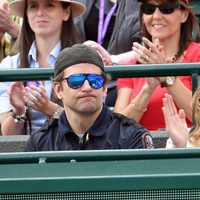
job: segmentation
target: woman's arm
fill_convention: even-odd
[[[176,78],[174,85],[167,87],[167,89],[172,96],[175,102],[179,109],[183,109],[185,113],[187,118],[191,121],[192,121],[192,94],[191,90],[188,89],[182,82],[179,78]]]
[[[151,97],[153,94],[156,88],[159,84],[159,80],[158,80],[155,78],[147,78],[147,82],[146,83],[143,87],[138,95],[131,101],[130,101],[132,94],[133,90],[130,88],[123,88],[118,90],[118,95],[115,106],[115,112],[121,113],[139,122],[141,118],[147,109],[147,107]]]

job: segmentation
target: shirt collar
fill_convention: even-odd
[[[110,125],[109,119],[110,121],[110,115],[111,111],[104,105],[102,110],[99,116],[93,125],[89,129],[87,132],[95,137],[99,137],[104,135],[105,134],[105,130],[107,127],[109,123]],[[58,131],[62,136],[71,132],[73,132],[73,131],[70,126],[68,121],[64,112],[63,112],[60,117],[58,125]]]
[[[51,65],[54,65],[57,57],[61,50],[61,42],[59,41],[50,53],[47,58],[47,62]],[[35,60],[33,61],[37,62],[37,56],[36,45],[35,41],[34,41],[31,46],[31,47],[29,51],[28,57],[29,59],[29,63],[31,63],[31,60]]]

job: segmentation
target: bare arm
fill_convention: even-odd
[[[22,82],[17,82],[13,84],[12,84],[9,92],[8,93],[9,99],[11,104],[13,108],[13,113],[20,116],[24,114],[25,110],[25,105],[28,105],[27,106],[43,113],[48,117],[52,116],[55,112],[61,112],[62,110],[57,104],[49,100],[45,89],[42,87],[30,86],[32,87],[24,87]],[[2,114],[2,126],[1,124],[2,134],[5,135],[24,134],[25,132],[24,127],[24,123],[25,122],[21,121],[16,122],[14,118],[9,112],[6,112]]]
[[[143,87],[139,94],[130,102],[130,99],[133,91],[131,90],[133,89],[123,88],[118,90],[118,95],[115,106],[115,112],[121,113],[139,122],[141,118],[145,112],[150,99],[154,92],[156,88],[159,83],[159,81],[153,78],[148,78],[147,82]]]
[[[116,61],[117,59],[117,64],[119,64],[123,65],[131,63],[136,63],[136,59],[135,54],[133,51],[131,51],[116,55],[110,55],[108,51],[107,53],[107,50],[102,47],[101,45],[94,41],[87,41],[83,43],[92,47],[98,51],[101,55],[105,64],[108,65],[113,65],[111,64],[116,62],[114,61],[113,63],[113,57]]]
[[[187,118],[191,121],[192,121],[192,103],[191,105],[192,99],[192,92],[177,78],[174,85],[172,86],[167,87],[167,88],[169,92],[172,96],[176,104],[179,108],[184,110]]]

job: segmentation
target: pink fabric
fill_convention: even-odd
[[[165,125],[162,110],[162,97],[163,99],[165,93],[168,93],[166,88],[164,88],[158,87],[155,91],[151,98],[146,111],[140,121],[140,125],[141,124],[150,130],[156,130],[160,129],[165,128]],[[130,101],[136,97],[142,88],[146,81],[146,79],[144,78],[120,78],[122,79],[118,79],[117,85],[117,89],[126,88],[131,88],[133,91]],[[198,43],[190,43],[190,44],[186,52],[182,61],[183,63],[194,62],[200,62],[200,44]],[[188,87],[191,91],[192,87],[192,80],[191,76],[179,76],[178,78],[184,83],[186,87]],[[191,126],[191,122],[187,121],[189,126]]]

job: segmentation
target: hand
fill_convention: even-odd
[[[23,98],[24,96],[24,88],[25,90],[23,83],[21,82],[16,82],[10,85],[12,86],[9,88],[8,95],[11,105],[12,105],[14,110],[15,110],[15,113],[23,113],[24,111],[25,102]]]
[[[89,40],[83,43],[89,46],[90,46],[98,51],[102,57],[103,61],[106,65],[112,65],[112,63],[110,55],[101,45],[96,42]]]
[[[5,1],[2,5],[2,7],[0,9],[0,32],[4,33],[5,34],[6,32],[12,36],[13,38],[17,38],[18,34],[19,34],[20,26],[20,25],[15,22],[11,19],[11,12],[8,7],[8,5]]]
[[[150,48],[147,48],[136,42],[133,43],[133,48],[132,48],[136,55],[136,57],[139,63],[144,64],[159,64],[166,63],[166,58],[164,50],[163,52],[163,48],[160,44],[158,39],[155,40],[155,43],[150,42],[147,38],[142,38],[143,42]]]
[[[182,109],[177,112],[172,96],[168,94],[165,94],[165,98],[163,98],[163,106],[162,110],[164,115],[164,118],[166,126],[166,130],[168,133],[174,144],[178,147],[186,147],[187,142],[189,138],[189,135],[186,121],[185,117],[185,113]]]
[[[49,99],[46,91],[44,87],[42,86],[36,86],[33,85],[25,87],[25,91],[26,91],[24,96],[24,100],[25,100],[27,106],[32,108],[38,111],[45,113],[47,110],[48,112]]]

